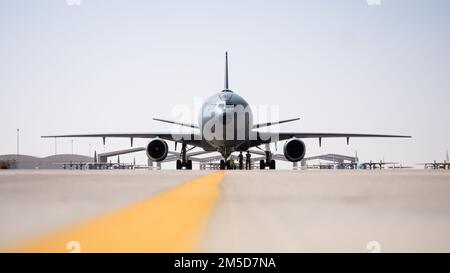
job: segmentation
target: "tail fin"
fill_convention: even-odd
[[[225,52],[225,81],[224,86],[225,90],[229,90],[228,72],[228,54],[229,53]]]
[[[445,163],[449,163],[449,158],[448,149],[446,152],[445,159]]]

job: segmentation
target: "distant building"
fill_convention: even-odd
[[[77,164],[89,162],[93,162],[95,160],[92,158],[87,156],[70,154],[62,154],[45,157],[41,158],[32,156],[24,155],[9,154],[7,155],[0,155],[0,168],[3,169],[63,169],[64,166],[60,163],[70,163]]]

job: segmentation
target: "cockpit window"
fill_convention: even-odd
[[[231,98],[233,94],[230,92],[223,92],[219,94],[219,98],[222,100],[227,102],[227,101],[231,100]]]

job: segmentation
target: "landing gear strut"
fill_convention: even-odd
[[[187,160],[186,151],[186,144],[184,143],[182,144],[181,155],[180,153],[181,160],[177,160],[176,163],[176,169],[179,170],[185,167],[186,170],[192,170],[192,160]]]
[[[270,169],[276,169],[276,165],[275,160],[272,159],[272,154],[270,150],[266,146],[265,157],[266,155],[266,160],[260,160],[260,169],[265,169],[267,166]]]

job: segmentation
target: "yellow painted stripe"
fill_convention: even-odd
[[[197,249],[202,229],[219,196],[219,185],[224,175],[224,171],[218,171],[206,176],[200,177],[168,191],[160,194],[153,198],[135,204],[107,215],[62,231],[51,234],[35,242],[25,244],[18,248],[18,252],[68,252],[67,247],[79,246],[81,252],[191,252]]]

